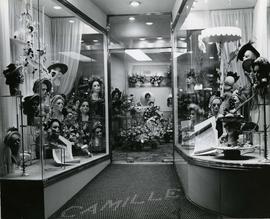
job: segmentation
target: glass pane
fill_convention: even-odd
[[[206,152],[215,152],[216,147],[222,147],[219,151],[218,156],[228,156],[227,151],[234,147],[239,148],[230,155],[240,158],[240,154],[245,154],[246,150],[252,150],[255,156],[263,156],[264,134],[263,109],[261,104],[264,96],[255,92],[261,90],[250,82],[253,76],[243,63],[240,48],[253,38],[251,29],[256,27],[255,19],[261,19],[254,9],[256,2],[228,1],[195,1],[188,2],[184,10],[188,13],[187,17],[181,17],[174,30],[174,63],[175,91],[175,115],[177,119],[175,128],[177,147],[182,149],[191,154],[200,154]],[[263,52],[262,40],[255,40],[253,47]],[[265,13],[266,7],[259,13]],[[208,136],[213,136],[210,142]],[[258,81],[257,75],[254,79]],[[259,111],[261,116],[257,116]]]
[[[24,80],[20,81],[20,92],[16,90],[18,86],[12,86],[11,92],[3,93],[4,97],[0,99],[5,106],[2,110],[1,118],[5,118],[5,131],[11,126],[19,128],[21,143],[17,157],[21,160],[19,165],[24,169],[20,171],[38,179],[53,176],[67,170],[97,159],[108,154],[108,132],[107,103],[108,99],[106,86],[107,82],[105,75],[105,61],[106,37],[102,32],[80,20],[74,13],[53,1],[31,1],[11,0],[10,5],[10,30],[12,63],[19,68],[11,72],[20,73]],[[7,66],[7,73],[11,71],[13,66]],[[13,116],[5,116],[10,112]],[[9,152],[13,149],[9,146]],[[24,151],[25,157],[21,156]]]

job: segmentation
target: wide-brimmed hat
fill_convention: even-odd
[[[254,53],[254,54],[256,57],[257,59],[260,55],[260,53],[252,46],[252,42],[248,42],[248,43],[242,46],[239,51],[237,57],[237,61],[239,60],[243,61],[243,58],[246,51],[249,50]]]
[[[60,68],[62,70],[60,70],[62,74],[65,74],[67,72],[68,68],[69,67],[65,64],[61,63],[55,63],[53,64],[48,67],[48,71],[50,72],[51,70],[56,68]]]
[[[33,91],[34,93],[38,93],[39,91],[39,89],[40,85],[44,83],[45,85],[46,83],[47,88],[47,92],[50,92],[52,87],[52,85],[51,81],[46,78],[42,78],[44,79],[37,79],[34,83],[33,87]]]

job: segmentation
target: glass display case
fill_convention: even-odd
[[[264,30],[261,26],[256,24],[256,18],[266,26],[268,19],[259,17],[258,13],[267,13],[267,7],[249,2],[251,9],[235,2],[224,2],[218,6],[214,2],[196,1],[188,1],[175,26],[173,35],[174,41],[174,70],[175,136],[176,147],[190,154],[195,155],[210,153],[226,158],[240,158],[242,154],[253,152],[256,157],[267,158],[267,141],[269,142],[269,106],[269,70],[262,76],[262,68],[268,68],[268,60],[260,61],[258,57],[269,57],[267,47],[262,47],[262,42],[266,42],[269,36],[265,35],[259,37],[259,32]],[[246,50],[250,50],[254,57],[246,57]],[[261,70],[255,70],[257,64]],[[209,135],[214,137],[209,139]]]
[[[106,33],[89,24],[64,6],[54,1],[26,0],[28,1],[12,0],[9,4],[9,23],[11,59],[3,74],[6,83],[0,93],[1,111],[1,148],[5,151],[1,164],[1,175],[10,178],[25,176],[29,178],[44,179],[91,162],[109,154],[108,129],[108,105],[106,67]]]
[[[269,71],[269,36],[265,31],[269,25],[269,1],[200,1],[187,1],[182,4],[173,24],[173,67],[174,111],[174,154],[175,168],[188,199],[200,206],[223,215],[234,217],[247,217],[252,218],[269,216],[270,212],[266,210],[267,206],[263,204],[269,201],[269,140]]]

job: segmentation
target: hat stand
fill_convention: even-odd
[[[221,95],[223,95],[224,89],[225,69],[224,65],[225,67],[226,60],[221,57],[225,54],[224,49],[224,43],[233,42],[237,41],[241,39],[241,29],[237,27],[227,26],[220,26],[222,27],[217,27],[207,28],[201,31],[202,40],[206,43],[215,43],[219,44],[219,57],[220,65],[221,79],[220,77],[221,83],[220,81],[221,87]]]

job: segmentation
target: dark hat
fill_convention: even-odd
[[[234,82],[235,82],[241,77],[239,76],[238,76],[237,72],[234,72],[231,71],[227,72],[227,77],[230,76],[234,78]]]
[[[6,67],[8,68],[4,70],[3,73],[6,78],[6,84],[10,85],[15,84],[23,83],[23,81],[24,81],[22,72],[23,66],[17,66],[13,63],[11,63]]]
[[[48,69],[49,73],[52,69],[59,68],[61,69],[61,73],[64,74],[67,72],[68,68],[68,66],[62,63],[55,63],[53,64],[48,67]]]
[[[33,94],[35,95],[27,96],[25,97],[23,103],[23,113],[27,115],[33,113],[33,104],[35,101],[38,102],[40,101],[40,96],[37,94]]]
[[[47,88],[47,92],[50,92],[51,91],[52,85],[51,81],[45,78],[41,79],[37,79],[34,83],[33,87],[33,91],[34,93],[38,93],[39,91],[39,86],[44,83],[45,85],[46,83]]]
[[[4,143],[6,146],[10,146],[12,137],[14,135],[16,135],[20,137],[21,136],[19,132],[18,133],[18,129],[14,128],[12,128],[8,130],[6,135],[4,139]]]
[[[249,50],[254,53],[254,54],[257,58],[261,55],[260,54],[252,45],[252,42],[249,41],[248,43],[242,46],[238,53],[237,57],[237,61],[239,60],[243,61],[243,58],[246,51]]]

